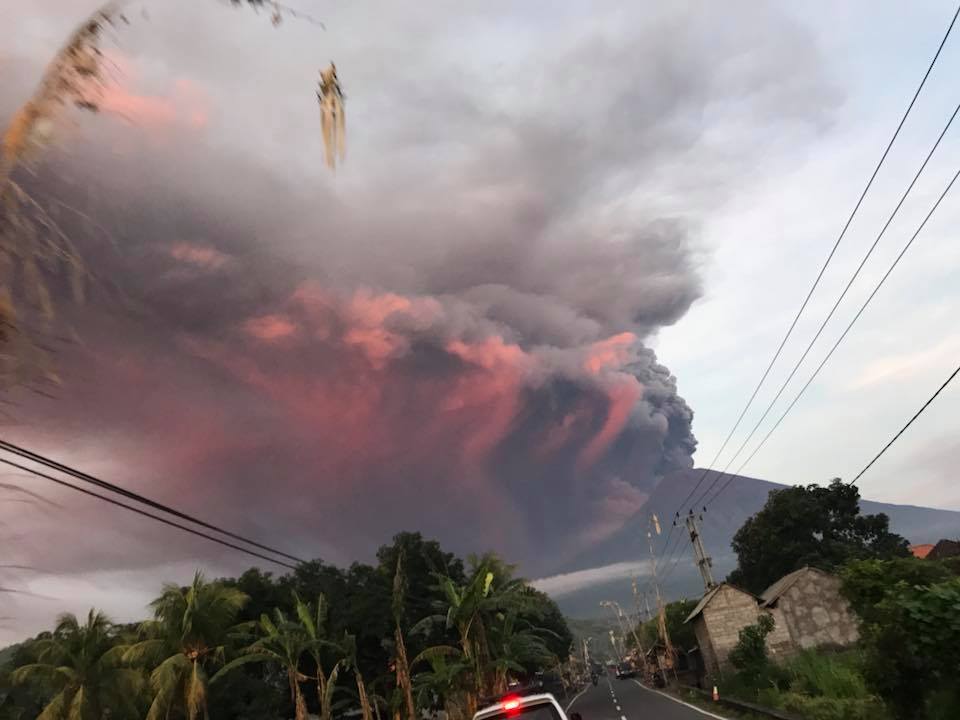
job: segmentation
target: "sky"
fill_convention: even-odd
[[[948,2],[905,9],[896,3],[683,3],[644,7],[613,3],[353,4],[302,3],[324,26],[288,19],[275,28],[267,15],[221,2],[135,2],[102,43],[110,78],[95,113],[66,112],[33,167],[36,193],[57,200],[97,279],[83,306],[63,298],[61,314],[79,338],[56,356],[63,383],[52,399],[21,393],[3,437],[296,554],[341,563],[367,559],[398,530],[419,529],[458,553],[497,549],[546,588],[640,571],[641,562],[569,572],[564,563],[623,527],[670,470],[709,466],[781,339],[899,120],[952,15]],[[744,474],[788,484],[852,477],[945,379],[960,349],[953,316],[960,249],[950,236],[960,205],[949,195],[844,344]],[[8,476],[44,500],[12,492],[0,506],[5,562],[35,569],[7,572],[2,582],[34,594],[5,600],[0,642],[49,626],[57,611],[99,605],[120,620],[138,618],[163,580],[187,578],[198,565],[214,575],[241,572],[250,559],[32,480]],[[960,40],[952,37],[881,173],[739,434],[720,458],[721,470],[789,372],[958,102],[949,79],[960,61]],[[955,394],[947,392],[861,481],[865,498],[960,510],[960,490],[949,472],[959,453]],[[47,60],[96,2],[39,0],[9,8],[0,39],[0,116],[6,120],[37,83]],[[955,172],[959,126],[945,141],[783,399],[792,398]],[[334,173],[325,167],[314,88],[318,69],[335,59],[347,98],[347,159]]]

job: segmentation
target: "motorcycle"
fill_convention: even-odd
[[[592,674],[591,676],[591,680],[593,685],[596,686],[598,685],[598,675],[596,674]]]

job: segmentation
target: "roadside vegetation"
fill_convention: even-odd
[[[528,679],[536,673],[556,671],[568,657],[572,637],[555,603],[514,575],[514,569],[492,553],[463,561],[415,533],[402,533],[377,553],[377,565],[355,563],[345,570],[319,561],[302,564],[294,572],[278,577],[254,568],[237,578],[208,580],[198,573],[187,587],[168,583],[150,607],[151,617],[137,624],[117,624],[95,609],[82,619],[65,613],[54,628],[4,653],[5,664],[0,671],[0,720],[144,720],[306,718],[308,713],[324,720],[352,711],[361,720],[409,720],[427,710],[445,710],[452,720],[469,717],[486,696],[506,690],[508,679]]]
[[[857,646],[843,650],[825,648],[805,651],[780,665],[769,659],[764,638],[773,628],[770,616],[741,630],[739,641],[730,658],[735,671],[722,678],[722,692],[728,696],[795,713],[809,720],[943,720],[960,717],[960,563],[955,558],[944,561],[921,560],[908,554],[905,540],[889,532],[886,515],[860,516],[858,491],[835,480],[829,487],[796,487],[772,493],[765,507],[736,533],[734,544],[740,564],[728,580],[757,592],[787,573],[808,564],[841,575],[844,593],[860,621],[861,639]]]

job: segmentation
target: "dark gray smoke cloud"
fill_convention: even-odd
[[[776,138],[818,131],[835,101],[806,32],[768,5],[598,9],[578,22],[555,12],[504,17],[495,9],[331,8],[323,57],[335,56],[347,87],[350,157],[336,179],[322,171],[311,90],[314,38],[295,25],[278,31],[212,4],[174,35],[181,9],[158,9],[147,25],[125,29],[119,55],[130,76],[111,102],[127,111],[133,126],[112,115],[83,119],[81,137],[51,157],[36,187],[96,215],[116,235],[117,249],[85,238],[90,265],[119,289],[97,291],[88,307],[71,310],[83,343],[61,353],[66,384],[56,401],[25,400],[20,439],[124,484],[301,553],[343,561],[365,556],[398,529],[419,528],[461,552],[496,547],[533,575],[547,573],[618,530],[639,509],[663,474],[693,464],[692,412],[678,393],[677,382],[644,343],[659,329],[679,320],[701,293],[697,231],[703,215],[735,191],[738,179],[758,166]],[[135,566],[221,552],[85,502],[64,517],[40,518],[50,539],[41,552],[53,572]],[[82,543],[72,541],[75,521],[95,524]],[[38,73],[40,53],[24,62]]]

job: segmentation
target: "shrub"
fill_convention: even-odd
[[[779,695],[779,708],[796,713],[806,720],[885,720],[890,717],[882,702],[877,698],[870,696],[855,698],[837,698],[822,696],[812,697],[801,693],[787,692]]]
[[[858,652],[848,652],[840,654],[826,654],[806,650],[788,663],[787,668],[791,678],[790,691],[810,696],[843,699],[864,698],[870,695],[862,670],[862,659]]]

